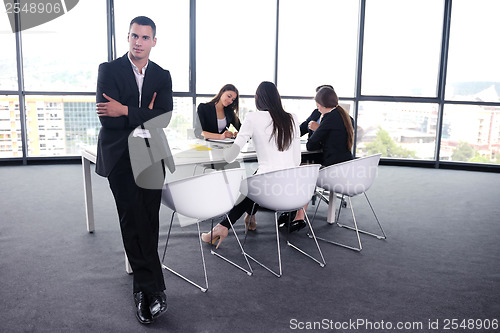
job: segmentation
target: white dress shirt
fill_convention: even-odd
[[[142,101],[142,88],[145,75],[145,72],[149,63],[149,59],[148,61],[144,67],[140,70],[139,69],[132,61],[130,57],[130,54],[128,54],[128,58],[132,66],[136,81],[138,87],[139,97],[139,107],[142,107],[141,103]]]
[[[296,115],[292,114],[294,122],[294,134],[292,143],[287,150],[279,152],[275,137],[271,137],[273,128],[271,115],[266,111],[256,111],[247,114],[233,145],[223,153],[228,162],[233,161],[246,143],[251,138],[256,152],[259,166],[257,173],[261,173],[299,166],[301,162],[300,137],[300,129],[298,119]]]

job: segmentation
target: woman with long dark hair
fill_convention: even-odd
[[[233,161],[251,137],[257,155],[258,165],[257,173],[263,173],[298,166],[301,162],[299,121],[296,116],[287,112],[283,109],[280,96],[276,87],[273,83],[265,81],[258,86],[255,96],[256,107],[258,111],[247,114],[236,139],[231,148],[224,151],[224,155],[227,162]],[[245,220],[246,230],[255,230],[256,226],[255,217],[255,208],[252,212],[253,201],[245,197],[229,212],[229,219],[233,223],[246,212]],[[217,247],[227,235],[231,224],[227,219],[214,227],[211,232],[202,234],[202,240],[206,242],[218,242]]]
[[[317,91],[315,98],[317,108],[321,115],[319,121],[319,126],[316,127],[313,133],[308,140],[306,146],[308,151],[322,150],[322,165],[323,167],[353,159],[352,150],[354,134],[353,120],[345,109],[338,104],[338,96],[332,87],[324,86]],[[295,217],[290,226],[291,231],[299,230],[306,226],[304,219],[304,214],[302,210],[298,210]],[[285,222],[281,227],[287,227]]]
[[[207,103],[199,103],[197,111],[197,118],[195,122],[195,136],[199,138],[210,139],[218,139],[233,138],[236,136],[236,132],[229,131],[228,129],[232,124],[236,130],[240,130],[240,123],[238,115],[239,109],[239,94],[237,88],[231,84],[226,84],[221,88],[219,92],[212,100]]]
[[[315,100],[322,119],[319,125],[308,140],[306,146],[308,150],[323,150],[323,167],[353,159],[352,150],[354,134],[353,120],[345,109],[338,104],[338,98],[336,93],[333,88],[324,87],[319,89],[315,97]]]

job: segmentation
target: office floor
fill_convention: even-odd
[[[321,242],[320,246],[327,262],[324,268],[290,248],[283,246],[283,277],[277,278],[255,264],[253,276],[249,276],[210,254],[209,247],[204,247],[208,270],[209,290],[203,293],[170,273],[165,271],[169,311],[150,327],[141,326],[135,319],[131,288],[132,276],[125,274],[123,252],[114,203],[106,180],[93,174],[96,232],[90,235],[86,232],[81,165],[0,166],[1,196],[0,235],[0,332],[144,332],[149,331],[182,332],[281,332],[304,331],[363,332],[439,332],[452,327],[452,319],[500,320],[500,220],[500,176],[490,173],[380,166],[377,181],[367,193],[389,238],[384,241],[362,235],[363,251],[358,253]],[[195,228],[175,226],[170,245],[169,263],[192,277],[201,281],[202,274]],[[272,214],[263,210],[257,214],[258,229],[247,238],[247,250],[272,264],[274,259]],[[326,205],[322,204],[314,224],[317,234],[328,234],[348,242],[354,240],[352,232],[325,224]],[[362,197],[353,201],[359,224],[369,229],[375,224]],[[221,244],[220,251],[240,261],[234,240],[228,239]],[[163,208],[159,250],[162,254],[167,232],[169,211]],[[293,239],[315,254],[313,245],[302,230]],[[240,220],[236,229],[242,237],[243,224]],[[413,326],[410,330],[395,329],[397,325]],[[210,228],[209,222],[201,225],[204,232]],[[309,213],[313,212],[317,206],[309,205]],[[465,332],[461,329],[445,331]]]

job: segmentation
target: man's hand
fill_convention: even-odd
[[[154,91],[153,97],[148,107],[149,109],[153,109],[154,103],[157,93],[155,92]]]
[[[122,104],[110,97],[103,93],[104,98],[108,99],[108,102],[101,103],[97,103],[96,106],[97,114],[99,117],[104,116],[113,117],[128,116],[128,107]],[[151,107],[154,100],[154,97],[150,105]]]
[[[315,121],[310,121],[308,124],[308,128],[313,131],[317,131],[316,130],[319,126],[319,124]]]

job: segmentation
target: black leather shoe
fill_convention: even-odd
[[[149,324],[153,321],[146,295],[142,292],[136,292],[138,293],[134,293],[134,299],[137,310],[136,312],[136,316],[140,323],[143,324]]]
[[[293,212],[289,212],[281,213],[279,217],[278,218],[278,226],[281,231],[287,231],[288,229],[288,227],[291,222],[295,217],[296,213],[296,211],[291,211]]]
[[[155,292],[148,295],[149,301],[149,308],[152,318],[155,319],[159,317],[161,315],[166,312],[167,308],[167,301],[165,293],[162,291],[160,292]]]
[[[305,221],[303,220],[295,220],[291,222],[290,223],[290,232],[298,231],[299,230],[303,229],[307,225]]]

